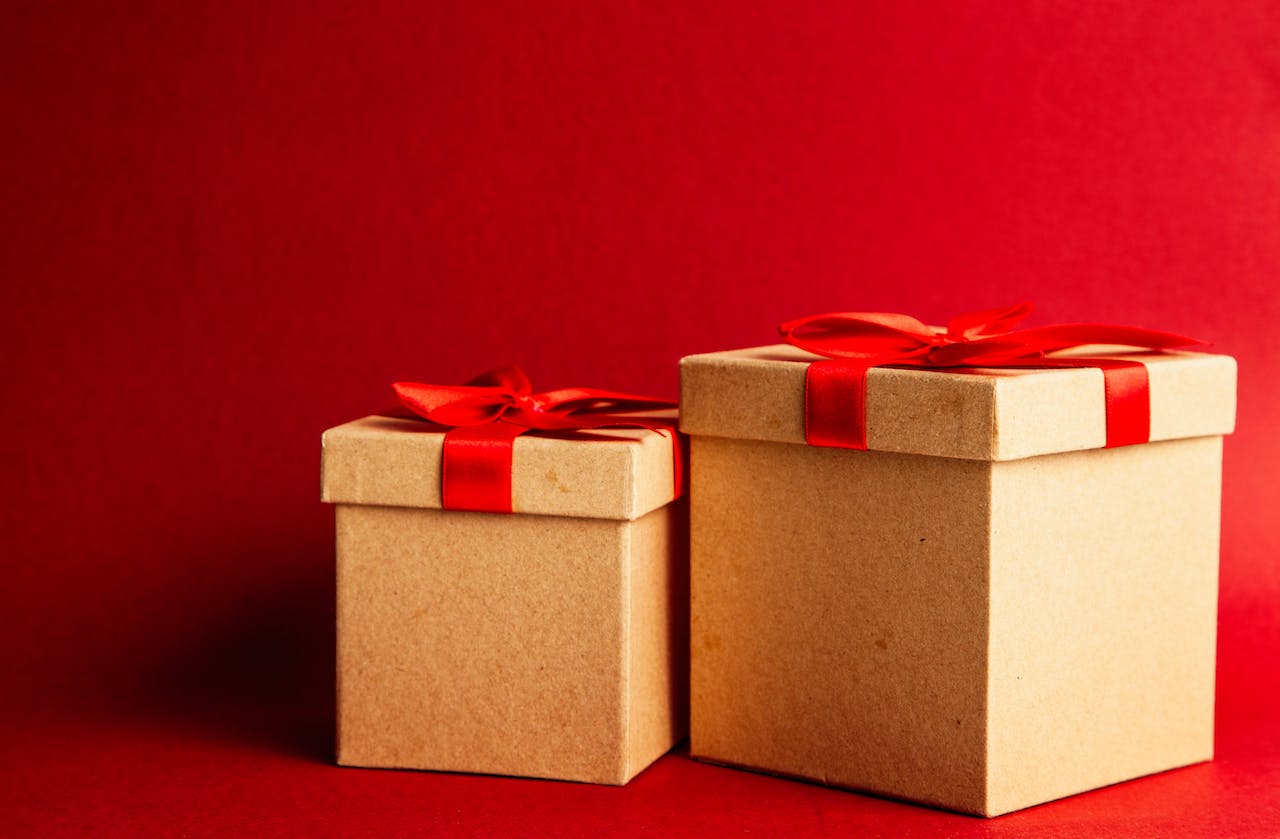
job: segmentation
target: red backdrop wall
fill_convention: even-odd
[[[458,381],[487,366],[518,360],[544,386],[590,384],[674,395],[681,354],[772,341],[779,320],[827,309],[900,310],[939,322],[958,310],[1035,300],[1039,323],[1093,319],[1202,335],[1240,359],[1240,428],[1227,444],[1223,529],[1218,750],[1226,761],[1276,747],[1280,606],[1276,506],[1280,288],[1280,11],[1273,3],[387,3],[11,4],[0,39],[3,305],[0,309],[4,561],[2,697],[13,719],[51,736],[80,719],[90,733],[29,743],[31,753],[98,753],[90,719],[177,720],[172,730],[255,744],[265,756],[284,741],[324,758],[332,656],[331,512],[318,503],[319,431],[387,404],[391,380]],[[29,756],[7,765],[10,790],[38,806],[63,771],[112,775],[115,758],[46,765]],[[154,750],[120,746],[135,766],[167,747],[173,772],[189,764],[180,735],[158,735]]]

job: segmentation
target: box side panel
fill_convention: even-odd
[[[996,814],[1212,757],[1221,440],[1220,436],[1060,455],[996,464],[993,472],[989,780],[988,814]]]
[[[337,511],[338,567],[338,762],[348,765],[432,769],[621,783],[625,772],[624,527],[622,522],[341,505]]]
[[[692,440],[692,693],[691,748],[694,756],[974,812],[984,803],[989,464],[978,462],[697,437]]]
[[[627,778],[635,776],[687,735],[688,688],[688,504],[681,502],[657,510],[630,524],[628,661],[629,673],[628,741]]]

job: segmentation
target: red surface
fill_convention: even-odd
[[[5,833],[208,834],[473,832],[790,835],[855,827],[890,835],[1280,834],[1280,579],[1276,517],[1280,362],[1280,13],[1273,2],[1225,3],[748,4],[612,3],[191,4],[9,3],[0,33],[2,347],[3,711],[0,813]],[[522,362],[540,388],[581,384],[674,395],[680,354],[771,341],[778,321],[825,309],[900,310],[930,320],[1028,298],[1041,306],[1032,324],[1087,319],[1155,327],[1209,338],[1241,360],[1240,431],[1226,447],[1217,761],[986,822],[667,757],[626,789],[434,774],[345,770],[331,767],[331,512],[317,502],[319,431],[388,404],[392,380],[458,381],[498,363]]]

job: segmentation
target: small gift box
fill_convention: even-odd
[[[1235,363],[1227,356],[1169,350],[1192,342],[1170,335],[1120,327],[1077,325],[1014,330],[1026,306],[965,316],[941,331],[900,315],[854,314],[823,316],[783,325],[788,344],[686,357],[681,364],[681,428],[691,436],[692,617],[691,752],[700,758],[991,816],[1158,771],[1212,759],[1221,441],[1234,425]]]
[[[583,389],[534,394],[522,372],[510,369],[493,372],[463,388],[397,384],[404,415],[367,417],[326,431],[323,438],[323,498],[337,506],[338,762],[345,765],[426,769],[550,778],[623,785],[685,736],[687,592],[686,511],[679,502],[680,460],[672,412],[638,415],[671,404],[640,397]]]

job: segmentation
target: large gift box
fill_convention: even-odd
[[[681,363],[681,429],[691,435],[692,601],[691,752],[703,759],[990,816],[1212,757],[1216,610],[1222,436],[1234,428],[1235,363],[1227,356],[1174,351],[1178,337],[1116,327],[1012,328],[1025,308],[961,317],[945,332],[896,315],[832,315],[783,326],[790,343],[687,357]]]
[[[687,509],[675,500],[681,475],[672,417],[635,419],[626,412],[661,406],[661,402],[583,390],[533,394],[520,371],[504,369],[461,389],[398,384],[405,416],[372,416],[327,430],[323,438],[323,499],[337,505],[338,762],[346,765],[459,771],[623,784],[682,739],[687,722]]]

